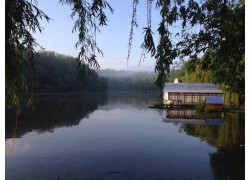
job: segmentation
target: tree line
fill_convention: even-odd
[[[27,78],[27,82],[29,86],[33,85],[34,92],[41,93],[45,93],[43,92],[49,93],[54,92],[52,93],[65,92],[79,92],[83,90],[92,92],[107,91],[108,87],[107,80],[104,78],[99,76],[95,71],[91,69],[86,66],[85,69],[85,73],[86,75],[84,79],[80,78],[81,73],[76,62],[76,58],[56,53],[52,51],[39,51],[37,56],[34,60],[35,78],[33,82],[32,78],[33,78],[32,72],[29,68],[25,68],[24,74]]]
[[[76,58],[56,53],[57,52],[42,50],[44,51],[39,51],[37,55],[34,59],[34,63],[35,75],[33,75],[33,71],[27,66],[24,70],[24,75],[27,81],[26,82],[31,89],[33,89],[34,93],[66,93],[81,92],[83,89],[88,92],[101,92],[109,90],[158,90],[157,86],[154,83],[156,79],[156,75],[152,72],[138,72],[138,73],[130,71],[101,70],[96,71],[86,66],[84,78],[81,78],[81,72],[76,61]]]
[[[173,0],[169,1],[161,0],[147,0],[147,13],[145,17],[147,24],[144,28],[144,40],[141,45],[142,49],[141,61],[146,53],[150,53],[152,57],[156,58],[155,71],[157,74],[156,84],[161,87],[166,80],[167,75],[170,71],[170,66],[175,58],[188,57],[196,61],[201,53],[207,54],[209,58],[205,58],[203,69],[211,71],[216,78],[216,83],[224,84],[223,88],[228,90],[233,93],[243,94],[244,84],[245,78],[241,74],[245,69],[245,0],[228,0],[206,1],[191,0],[187,1],[183,0]],[[41,10],[37,6],[36,1],[26,0],[17,0],[9,1],[5,0],[5,22],[6,26],[5,33],[5,52],[6,56],[5,60],[6,64],[5,70],[6,74],[6,103],[19,106],[19,97],[17,92],[21,89],[27,88],[22,83],[25,79],[22,68],[28,64],[32,66],[35,53],[35,47],[39,46],[32,34],[38,31],[42,32],[43,28],[40,23],[40,20],[45,20],[49,22],[50,18]],[[106,0],[77,1],[69,0],[60,0],[59,3],[71,6],[72,13],[71,17],[76,19],[72,32],[78,33],[78,40],[75,45],[80,50],[77,59],[78,64],[84,76],[86,64],[94,69],[99,67],[95,52],[102,53],[98,47],[95,38],[96,32],[100,31],[101,26],[107,25],[108,19],[106,13],[115,11]],[[155,6],[159,11],[161,18],[157,31],[159,34],[159,41],[156,45],[153,38],[153,32],[151,26],[151,13],[153,6],[152,2],[155,2]],[[138,27],[137,20],[137,6],[141,0],[133,0],[132,11],[131,29],[129,34],[128,53],[128,60],[130,53],[132,44],[134,27]],[[28,61],[24,61],[24,55],[27,51]]]
[[[156,74],[153,72],[143,72],[123,71],[118,71],[112,70],[106,69],[108,70],[98,70],[98,74],[107,78],[109,91],[110,90],[124,90],[129,91],[133,90],[146,91],[151,91],[160,90],[155,84],[155,82],[157,78]]]

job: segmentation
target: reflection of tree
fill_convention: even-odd
[[[102,93],[86,93],[83,101],[81,95],[69,96],[42,96],[34,98],[34,103],[35,111],[30,110],[32,109],[25,108],[19,113],[17,131],[16,137],[20,137],[28,132],[35,131],[39,133],[48,132],[53,132],[55,128],[64,127],[68,127],[78,125],[83,118],[88,118],[88,115],[93,112],[97,109],[99,105],[104,105],[108,104],[107,106],[100,107],[100,109],[110,110],[115,108],[119,108],[119,105],[123,106],[126,105],[132,106],[141,109],[146,108],[154,103],[161,101],[159,96],[157,96],[158,92],[124,92],[118,92]],[[13,137],[15,131],[16,123],[16,113],[14,110],[6,109],[6,139]]]
[[[210,126],[194,125],[186,124],[181,127],[188,135],[198,137],[202,140],[206,140],[208,144],[209,144],[218,148],[217,152],[210,154],[210,162],[215,178],[219,180],[238,179],[244,179],[245,168],[245,164],[244,160],[245,156],[244,147],[240,147],[240,145],[245,144],[245,117],[244,113],[225,113],[223,119],[223,126]]]
[[[128,105],[141,109],[149,107],[147,106],[152,106],[153,104],[157,104],[161,102],[162,102],[162,97],[160,92],[158,91],[149,91],[145,92],[141,91],[110,91],[108,97],[108,99],[109,105],[116,104]],[[113,106],[116,107],[118,106]]]
[[[223,126],[210,126],[196,125],[184,124],[182,127],[183,129],[188,135],[193,136],[200,137],[201,140],[205,140],[211,145],[217,147],[223,147],[223,148],[235,146],[239,146],[240,144],[244,144],[245,139],[244,138],[245,131],[244,126],[245,126],[244,121],[244,114],[240,113],[225,113],[223,119]]]
[[[227,179],[234,180],[241,180],[245,179],[245,154],[244,147],[239,147],[237,148],[228,149],[220,148],[216,151],[218,152],[212,153],[210,155],[210,164],[211,166],[216,180],[229,180]]]
[[[40,133],[47,131],[52,132],[56,128],[63,127],[67,127],[79,124],[82,119],[88,117],[88,115],[97,109],[99,104],[100,105],[106,104],[107,100],[107,95],[91,96],[87,95],[83,103],[81,96],[60,96],[35,97],[34,102],[35,110],[33,111],[29,108],[25,108],[20,112],[18,120],[18,124],[16,137],[20,137],[26,133],[32,131],[36,131]],[[15,123],[16,113],[14,110],[6,109],[6,129],[5,134],[5,139],[12,138],[15,130]]]

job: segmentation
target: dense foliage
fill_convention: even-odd
[[[180,0],[156,0],[156,8],[160,9],[160,14],[162,19],[159,25],[158,31],[160,38],[158,45],[155,47],[151,29],[151,8],[153,0],[147,0],[148,5],[147,24],[143,46],[156,59],[155,71],[157,72],[158,76],[156,83],[161,86],[167,79],[166,73],[167,75],[170,71],[170,66],[176,58],[188,57],[194,61],[205,54],[204,60],[201,67],[204,70],[210,70],[211,76],[216,83],[223,84],[225,88],[234,93],[244,94],[245,76],[244,72],[245,68],[245,0],[223,0],[211,1],[207,0],[203,1],[189,0],[190,1]],[[129,52],[130,54],[131,42],[131,37],[133,34],[133,26],[137,26],[135,15],[136,15],[136,7],[139,1],[140,0],[134,0],[133,13],[131,24],[132,24],[130,33]]]
[[[142,90],[146,91],[151,90],[158,90],[157,86],[154,83],[156,79],[156,75],[154,73],[142,72],[125,71],[105,70],[99,70],[96,72],[93,70],[86,67],[84,79],[79,77],[79,71],[80,71],[77,67],[77,63],[76,58],[55,53],[56,52],[44,51],[39,51],[38,56],[34,60],[34,67],[36,70],[36,79],[33,83],[32,78],[33,78],[31,69],[25,68],[24,70],[24,74],[26,78],[29,85],[33,85],[34,93],[61,93],[80,92],[84,89],[88,92],[98,92],[110,90]]]
[[[56,93],[61,92],[80,92],[85,88],[86,91],[106,91],[108,87],[106,78],[100,78],[95,71],[90,69],[86,67],[85,71],[85,75],[84,79],[80,79],[79,74],[79,70],[77,67],[77,62],[75,58],[68,56],[58,54],[54,52],[40,51],[37,56],[34,60],[34,66],[36,70],[36,80],[34,84],[34,92],[52,92]],[[32,83],[32,73],[29,69],[25,69],[24,73],[28,80],[28,83]]]
[[[19,94],[20,90],[28,90],[25,82],[26,79],[23,73],[24,67],[30,67],[33,72],[35,72],[34,65],[35,47],[39,46],[31,33],[40,32],[44,29],[41,27],[40,20],[46,19],[48,22],[50,19],[44,12],[37,8],[37,0],[5,0],[5,23],[6,27],[5,32],[5,50],[6,58],[5,56],[6,88],[6,104],[9,106],[13,105],[19,107],[20,105],[19,99],[20,95]],[[99,31],[99,27],[107,24],[107,18],[105,13],[105,9],[109,9],[113,14],[113,10],[106,0],[93,0],[90,2],[79,0],[80,1],[70,0],[60,0],[59,2],[70,6],[72,10],[71,17],[76,19],[75,24],[73,28],[73,32],[78,32],[78,41],[75,46],[80,49],[77,59],[80,70],[80,74],[84,77],[86,66],[89,66],[98,69],[99,65],[96,59],[96,51],[101,54],[101,50],[97,46],[95,36],[96,31]]]
[[[32,1],[18,0],[6,0],[5,3],[5,56],[5,72],[6,78],[5,82],[6,94],[6,99],[7,105],[11,105],[20,106],[19,97],[18,91],[25,88],[25,78],[23,74],[23,67],[31,66],[33,69],[33,60],[35,53],[34,48],[38,45],[31,34],[37,31],[41,32],[43,29],[40,24],[39,20],[44,19],[48,21],[51,19],[47,16],[44,12],[37,8],[35,4],[32,3]]]
[[[184,70],[185,74],[183,78],[184,83],[185,82],[196,83],[215,83],[216,81],[216,80],[212,78],[212,75],[211,70],[203,70],[202,68],[202,64],[204,61],[204,57],[201,58],[194,61],[195,60],[188,60],[188,61],[184,63]]]

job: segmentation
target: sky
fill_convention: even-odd
[[[144,37],[143,32],[143,27],[146,27],[147,22],[146,15],[147,5],[145,0],[140,1],[137,10],[137,20],[139,27],[134,30],[134,35],[130,58],[127,68],[127,62],[128,44],[130,27],[132,12],[132,6],[133,0],[109,0],[108,2],[115,11],[113,15],[111,13],[107,13],[108,17],[108,25],[101,28],[101,33],[97,34],[97,43],[99,47],[103,52],[103,56],[99,55],[97,59],[102,69],[107,69],[141,71],[154,71],[155,63],[155,59],[150,57],[149,53],[146,59],[138,66],[142,50],[140,47]],[[33,34],[38,43],[46,50],[76,57],[79,51],[74,47],[78,39],[78,33],[72,33],[72,29],[75,21],[70,17],[71,11],[70,6],[60,4],[58,0],[38,0],[38,7],[48,15],[52,19],[49,23],[42,21],[41,23],[44,28],[44,32]],[[153,3],[152,14],[152,29],[154,33],[154,40],[157,45],[159,37],[157,30],[158,25],[161,19],[159,12]]]

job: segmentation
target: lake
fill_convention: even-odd
[[[167,110],[151,109],[147,107],[163,102],[158,92],[110,92],[98,94],[87,94],[83,99],[80,95],[70,96],[38,96],[34,98],[34,111],[24,108],[19,114],[17,122],[15,113],[11,110],[6,109],[5,166],[6,179],[116,179],[138,179],[201,180],[245,179],[245,113],[223,113],[217,117],[209,114],[202,118],[197,118],[203,123],[186,124],[181,121],[187,121],[188,117],[169,117]]]

